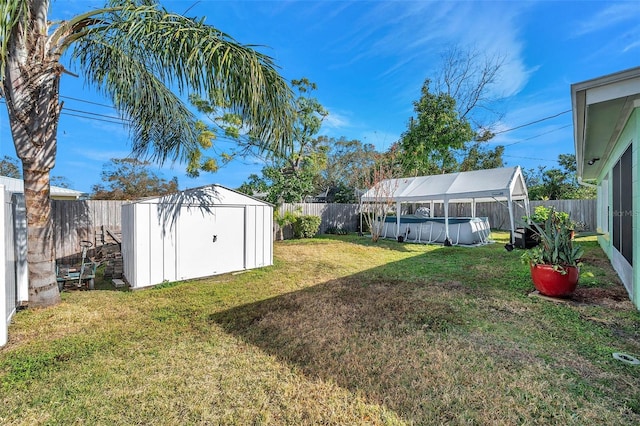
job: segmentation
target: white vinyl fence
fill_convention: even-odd
[[[0,203],[2,207],[0,211],[0,238],[3,242],[0,246],[0,259],[5,259],[0,264],[0,346],[4,346],[8,340],[8,328],[10,321],[21,301],[26,301],[28,297],[28,282],[26,260],[26,214],[22,195],[12,195],[0,184]]]

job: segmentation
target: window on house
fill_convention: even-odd
[[[632,223],[633,219],[632,200],[632,146],[630,145],[615,165],[612,171],[612,207],[613,211],[612,226],[612,239],[613,245],[624,258],[632,265],[633,251],[633,244]]]

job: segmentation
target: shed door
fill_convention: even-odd
[[[181,279],[196,278],[244,269],[244,244],[245,240],[244,207],[182,207],[178,227],[178,254],[178,267],[177,276]]]

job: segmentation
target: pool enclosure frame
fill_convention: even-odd
[[[389,179],[376,183],[384,188],[389,188],[386,194],[375,187],[370,189],[360,197],[361,213],[365,203],[396,202],[396,238],[400,235],[401,209],[403,203],[430,203],[430,213],[433,218],[434,206],[435,202],[444,204],[444,214],[446,241],[451,241],[449,233],[449,203],[471,203],[471,217],[476,217],[476,203],[483,202],[495,202],[505,203],[509,213],[511,234],[510,239],[511,244],[515,243],[516,220],[514,216],[514,203],[523,202],[526,216],[530,216],[530,208],[527,188],[520,166],[509,167],[436,175]]]

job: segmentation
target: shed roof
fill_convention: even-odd
[[[400,202],[438,201],[461,202],[506,201],[510,198],[512,200],[522,200],[528,198],[528,193],[522,172],[519,166],[480,170],[447,174],[393,179],[382,181],[375,187],[368,190],[360,199],[364,202],[370,202],[377,201],[381,198],[389,199]]]
[[[182,206],[190,206],[205,205],[209,206],[218,205],[225,205],[229,206],[234,205],[242,206],[247,205],[272,205],[264,201],[225,187],[217,184],[213,184],[205,186],[187,189],[180,191],[176,193],[158,197],[151,197],[134,201],[127,204],[136,204],[140,203],[153,204],[179,204]]]

